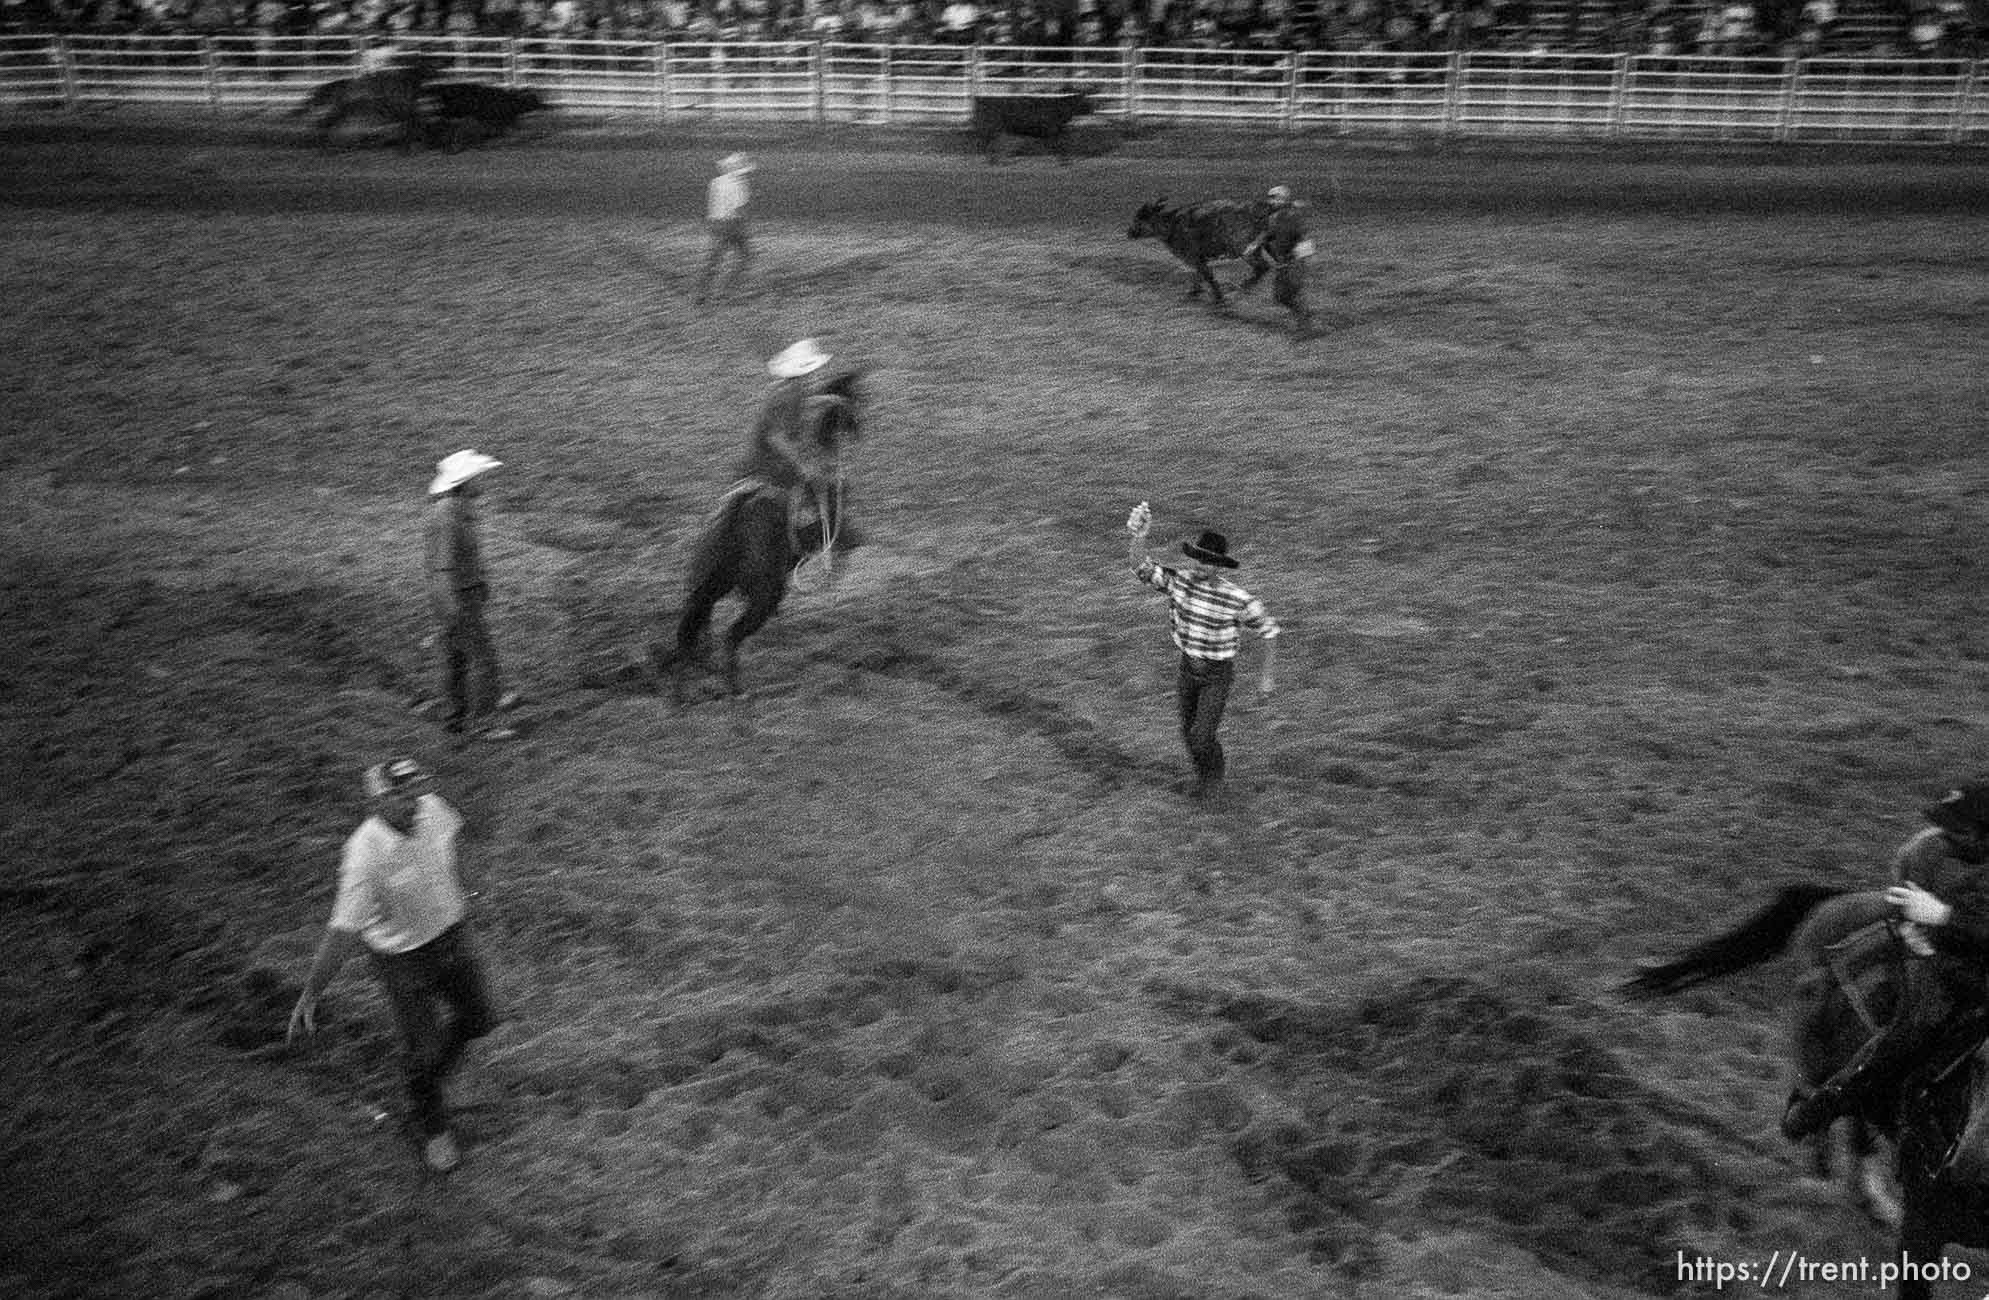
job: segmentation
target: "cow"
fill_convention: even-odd
[[[1216,308],[1225,305],[1223,290],[1208,265],[1211,261],[1244,260],[1251,264],[1253,275],[1247,283],[1254,283],[1268,267],[1259,244],[1269,210],[1265,204],[1222,199],[1178,205],[1161,198],[1142,205],[1126,233],[1129,239],[1156,238],[1196,275],[1188,296],[1200,297],[1206,287]]]
[[[466,140],[505,135],[528,113],[547,111],[551,106],[536,89],[528,88],[513,89],[481,82],[445,81],[429,83],[422,88],[422,98],[450,152],[459,152]]]
[[[1063,93],[1040,95],[974,95],[971,107],[971,127],[975,140],[991,164],[999,161],[1002,136],[1008,135],[1045,141],[1061,162],[1069,163],[1066,145],[1069,124],[1076,118],[1094,112],[1094,94],[1088,90],[1067,88]]]

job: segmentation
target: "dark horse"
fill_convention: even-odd
[[[1875,1099],[1852,1118],[1853,1190],[1864,1208],[1898,1227],[1898,1257],[1881,1265],[1903,1300],[1929,1300],[1947,1244],[1989,1246],[1989,1095],[1977,1030],[1945,1043],[1894,1095]],[[1665,995],[1796,952],[1807,966],[1794,1015],[1794,1064],[1802,1082],[1813,1086],[1836,1072],[1891,1013],[1898,994],[1901,962],[1911,959],[1887,923],[1892,914],[1881,891],[1843,891],[1815,885],[1790,885],[1752,918],[1670,960],[1645,966],[1624,988],[1637,998]],[[1897,1202],[1869,1166],[1875,1132],[1891,1140]],[[1829,1173],[1827,1134],[1818,1136],[1813,1156],[1818,1174]]]
[[[745,599],[745,608],[724,634],[723,676],[730,694],[740,695],[739,645],[775,614],[799,565],[821,552],[827,561],[854,543],[844,521],[845,491],[839,468],[817,500],[790,466],[761,458],[750,467],[749,475],[728,492],[694,546],[683,608],[677,622],[674,650],[655,643],[649,652],[657,675],[670,674],[674,700],[684,701],[684,675],[692,663],[718,600],[737,590]],[[824,382],[808,403],[803,429],[819,450],[821,462],[838,465],[841,451],[861,435],[860,372],[849,372]]]
[[[330,147],[335,129],[349,120],[380,121],[399,128],[399,145],[403,152],[410,150],[422,132],[421,88],[442,70],[439,62],[420,53],[398,56],[391,66],[327,82],[315,88],[291,114],[295,116],[317,113],[315,136],[320,147]]]

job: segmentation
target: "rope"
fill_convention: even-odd
[[[797,591],[810,592],[830,586],[834,576],[834,549],[840,530],[840,504],[831,510],[830,501],[839,503],[843,500],[845,480],[839,456],[835,468],[832,496],[826,500],[820,489],[811,483],[810,492],[824,533],[820,552],[820,572],[818,577],[813,568],[816,558],[815,554],[804,554],[791,571],[790,579]]]

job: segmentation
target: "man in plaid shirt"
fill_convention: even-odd
[[[1128,516],[1129,556],[1139,580],[1169,596],[1173,640],[1181,652],[1178,679],[1178,699],[1181,734],[1196,771],[1195,795],[1210,793],[1220,785],[1227,766],[1217,732],[1233,680],[1241,628],[1249,628],[1265,639],[1266,651],[1259,691],[1268,694],[1273,688],[1272,644],[1282,629],[1254,596],[1223,576],[1221,570],[1238,568],[1223,534],[1205,530],[1195,542],[1182,542],[1181,550],[1195,563],[1187,570],[1160,565],[1145,551],[1152,513],[1144,501]]]

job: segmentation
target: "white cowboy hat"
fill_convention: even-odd
[[[1291,197],[1291,190],[1285,185],[1273,185],[1266,194],[1268,198],[1275,201],[1288,201]]]
[[[814,339],[803,339],[788,347],[768,362],[769,373],[778,379],[791,379],[810,374],[828,364],[832,356],[822,349]]]
[[[743,153],[730,153],[719,160],[719,168],[722,173],[752,172],[757,168],[751,157]]]
[[[473,450],[466,449],[452,454],[437,463],[437,474],[430,484],[429,493],[433,495],[448,492],[482,473],[501,466],[503,462]]]

